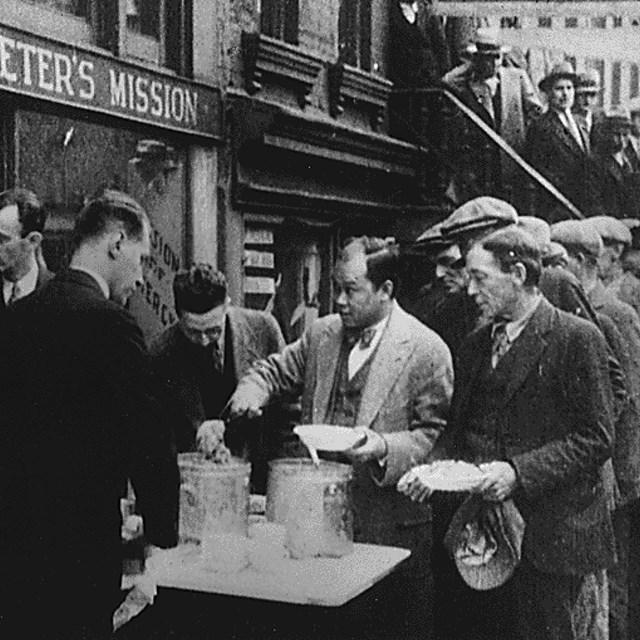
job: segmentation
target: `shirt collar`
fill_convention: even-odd
[[[20,293],[20,297],[24,297],[31,294],[36,289],[39,275],[38,263],[33,255],[31,258],[31,264],[28,273],[15,283],[7,280],[4,281],[4,290],[12,290],[16,284]]]
[[[108,285],[105,279],[101,275],[90,269],[83,266],[75,265],[71,264],[70,269],[85,273],[90,276],[96,281],[100,288],[105,298],[108,299],[110,298],[110,294]]]
[[[517,320],[508,322],[505,325],[505,332],[509,343],[513,343],[523,331],[538,307],[542,299],[542,295],[537,293],[535,300],[525,314]]]

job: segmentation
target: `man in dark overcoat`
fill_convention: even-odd
[[[112,617],[120,596],[122,554],[120,501],[129,478],[133,486],[149,546],[171,547],[177,543],[178,470],[171,432],[153,384],[141,329],[124,305],[142,279],[142,264],[149,251],[149,219],[138,203],[122,192],[107,190],[88,203],[75,222],[74,250],[69,269],[58,274],[48,285],[15,306],[2,337],[2,448],[3,524],[2,576],[12,576],[2,603],[3,637],[12,637],[18,629],[24,638],[102,639],[112,637]]]

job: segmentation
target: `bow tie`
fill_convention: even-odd
[[[353,348],[357,343],[360,349],[366,349],[370,347],[377,330],[371,326],[362,330],[356,331],[345,332],[345,336],[344,338],[349,348]]]

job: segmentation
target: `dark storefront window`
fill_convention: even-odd
[[[152,224],[152,255],[147,267],[144,287],[131,299],[130,306],[142,325],[146,337],[150,338],[175,320],[171,285],[174,272],[184,264],[185,254],[186,150],[162,135],[143,133],[120,126],[116,128],[83,120],[59,117],[38,112],[19,111],[17,115],[17,174],[19,183],[37,193],[50,212],[45,232],[44,253],[50,268],[55,271],[65,265],[69,249],[69,237],[76,215],[90,196],[103,187],[117,188],[131,194],[146,208]]]
[[[249,308],[271,311],[280,325],[287,342],[297,339],[314,320],[331,311],[331,293],[332,235],[330,229],[299,224],[286,224],[270,225],[257,221],[246,224],[243,261],[244,265],[243,281],[244,305]]]
[[[263,0],[261,7],[261,33],[268,36],[293,44],[298,44],[299,12],[299,0]]]
[[[372,28],[371,11],[371,0],[341,0],[339,16],[339,55],[340,61],[348,65],[367,71],[371,71],[371,32]]]

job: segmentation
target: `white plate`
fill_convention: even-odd
[[[295,426],[294,431],[306,445],[310,446],[317,450],[339,452],[364,443],[367,438],[357,432],[352,428],[337,426],[317,424]]]
[[[462,461],[448,460],[444,460],[428,464],[417,466],[412,470],[421,482],[435,490],[446,491],[472,491],[480,484],[484,477],[483,472],[475,465]]]

